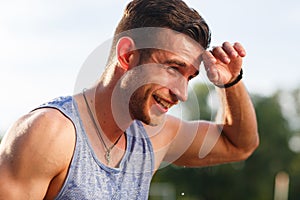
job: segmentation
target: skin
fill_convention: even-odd
[[[161,106],[156,98],[158,96],[172,106],[176,105],[180,101],[187,101],[187,82],[196,76],[199,71],[200,62],[204,63],[208,78],[214,84],[225,84],[235,80],[239,73],[242,65],[242,59],[246,54],[242,45],[238,43],[232,44],[226,42],[210,51],[206,51],[183,38],[170,34],[170,42],[167,46],[175,51],[169,52],[161,50],[153,52],[149,59],[141,61],[139,52],[135,50],[134,41],[127,37],[121,38],[117,46],[117,64],[110,67],[109,72],[93,87],[86,90],[86,96],[103,134],[106,144],[112,144],[135,119],[142,120],[151,140],[155,153],[155,166],[157,170],[161,162],[166,161],[182,166],[206,166],[247,159],[258,146],[258,137],[255,113],[250,99],[242,81],[227,89],[218,89],[223,104],[220,108],[219,117],[217,122],[199,121],[188,122],[166,114],[168,109]],[[0,146],[0,199],[53,199],[58,194],[65,180],[75,145],[75,130],[72,123],[58,111],[54,109],[45,108],[34,111],[22,117],[9,129]],[[105,164],[104,153],[104,148],[98,137],[88,113],[82,94],[78,94],[74,96],[77,103],[83,124],[93,149],[100,160]],[[145,74],[141,79],[152,83],[143,85],[133,92],[129,99],[122,106],[122,101],[115,102],[113,92],[131,91],[130,80],[140,81],[140,78],[133,79],[141,69],[137,67],[147,64],[151,64],[152,68],[147,67],[141,68]],[[124,154],[126,146],[126,138],[122,135],[120,140],[112,152],[113,160],[110,167],[117,167]],[[111,104],[121,116],[116,119],[110,106]],[[129,117],[119,113],[126,113],[121,109],[128,108],[129,101]],[[161,84],[152,78],[157,76]],[[159,64],[163,64],[166,68],[161,68]]]

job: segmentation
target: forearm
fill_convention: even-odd
[[[259,140],[257,130],[257,123],[255,111],[252,103],[248,93],[243,83],[239,81],[239,83],[229,88],[225,89],[217,89],[220,94],[222,103],[220,113],[218,113],[218,118],[217,122],[221,124],[220,125],[222,129],[222,133],[225,138],[234,146],[239,149],[246,152],[253,151],[257,146]]]

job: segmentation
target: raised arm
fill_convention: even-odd
[[[246,89],[242,81],[240,81],[242,73],[242,59],[247,55],[243,47],[239,42],[232,45],[228,42],[224,42],[222,46],[216,47],[210,52],[205,52],[203,56],[205,68],[206,68],[208,77],[212,83],[216,85],[222,103],[218,114],[216,123],[219,123],[219,129],[222,130],[223,137],[232,145],[243,155],[249,156],[256,147],[257,147],[259,139],[258,139],[256,115],[250,98]]]
[[[222,104],[218,115],[218,119],[214,122],[201,121],[189,122],[185,122],[175,118],[171,117],[169,126],[176,135],[171,143],[169,150],[166,155],[165,160],[171,161],[176,159],[175,164],[189,166],[201,166],[218,164],[227,162],[243,160],[249,157],[257,147],[259,142],[257,127],[256,115],[250,98],[246,89],[242,81],[240,81],[229,88],[217,88],[219,94],[222,100]],[[203,58],[208,77],[213,84],[223,87],[225,84],[229,84],[236,80],[241,70],[242,64],[242,59],[246,54],[241,44],[237,43],[232,45],[227,42],[221,47],[216,47],[211,51],[207,51],[203,54]],[[180,124],[180,126],[172,126],[172,124]],[[185,148],[185,144],[191,144]],[[176,157],[181,154],[179,158]]]
[[[56,186],[49,192],[50,186],[60,174],[67,170],[68,165],[72,156],[72,152],[75,138],[65,133],[70,132],[74,133],[74,128],[71,122],[64,117],[60,112],[53,109],[40,109],[29,114],[21,118],[12,126],[3,139],[0,145],[0,199],[43,199],[48,197],[55,198],[50,194],[56,192],[60,189],[61,185]]]

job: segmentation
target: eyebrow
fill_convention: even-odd
[[[162,64],[166,64],[169,65],[174,64],[181,67],[186,67],[187,66],[185,62],[183,62],[176,60],[170,59],[172,60],[167,60]]]
[[[172,60],[168,60],[163,63],[163,64],[170,65],[174,64],[180,67],[184,67],[183,68],[187,67],[187,64],[184,62],[176,60],[170,59]],[[199,70],[195,70],[197,71],[192,75],[192,77],[196,77],[199,73]]]

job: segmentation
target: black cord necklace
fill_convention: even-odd
[[[84,89],[82,93],[87,107],[88,112],[90,117],[93,122],[95,128],[97,132],[97,135],[103,145],[105,149],[105,159],[107,163],[107,165],[109,165],[112,157],[111,156],[111,152],[113,148],[114,148],[121,138],[123,134],[121,134],[117,140],[114,143],[111,147],[107,147],[102,136],[98,127],[95,119],[92,112],[87,100],[85,93],[86,89]]]

